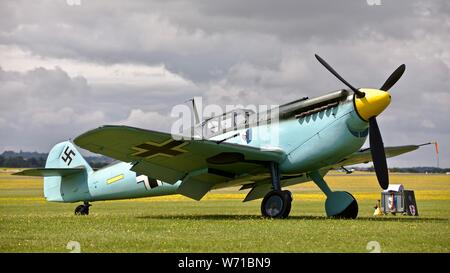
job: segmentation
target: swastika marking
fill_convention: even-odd
[[[69,149],[69,147],[68,145],[65,149],[61,158],[67,165],[68,167],[71,163],[73,158],[74,155],[75,157],[75,152],[73,150]]]

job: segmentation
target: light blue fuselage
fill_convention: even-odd
[[[288,175],[303,174],[311,171],[318,170],[337,163],[345,157],[359,150],[366,140],[368,132],[368,123],[362,120],[355,111],[353,100],[353,95],[349,95],[346,100],[333,107],[299,119],[295,118],[280,121],[278,125],[278,136],[277,147],[283,150],[287,155],[285,159],[279,163],[281,174]],[[121,162],[96,171],[86,170],[84,186],[79,184],[81,179],[66,180],[61,186],[61,195],[53,194],[48,188],[45,195],[49,201],[70,202],[122,199],[176,194],[181,181],[179,181],[173,185],[142,176],[129,169],[133,166],[129,163]],[[243,134],[248,133],[248,129],[239,130],[240,135],[226,141],[226,142],[263,148],[274,148],[273,136],[267,139],[267,128],[263,126],[251,128],[251,137],[246,138]],[[306,176],[284,181],[281,186],[290,185],[309,181]],[[235,186],[235,183],[225,183],[214,186],[218,188]],[[236,134],[236,131],[215,137],[212,139],[222,139],[228,135]]]

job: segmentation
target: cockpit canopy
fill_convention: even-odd
[[[200,124],[203,134],[203,138],[207,139],[221,134],[242,128],[246,128],[252,123],[252,119],[256,118],[255,112],[250,109],[235,109],[224,114],[208,118]]]

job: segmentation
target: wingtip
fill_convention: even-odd
[[[437,141],[431,141],[429,142],[428,142],[416,145],[417,146],[419,147],[428,145],[432,145],[433,143],[433,145],[437,144]]]
[[[79,146],[82,147],[81,145],[84,139],[89,136],[105,129],[107,129],[111,127],[119,127],[116,125],[102,125],[102,126],[86,131],[83,133],[75,137],[73,140],[74,143]]]

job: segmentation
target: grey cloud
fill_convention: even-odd
[[[80,7],[67,6],[64,1],[1,1],[0,6],[0,44],[19,47],[43,58],[66,58],[108,65],[119,63],[152,65],[163,64],[170,70],[193,82],[195,86],[184,89],[164,86],[131,86],[127,84],[101,85],[91,83],[84,77],[70,77],[61,69],[35,69],[23,74],[1,70],[0,82],[2,95],[0,125],[13,124],[23,129],[32,126],[26,116],[35,116],[34,123],[45,119],[48,112],[61,116],[71,114],[85,118],[73,122],[77,128],[67,130],[67,135],[108,122],[130,122],[150,126],[137,116],[153,118],[167,115],[172,105],[180,103],[190,97],[202,94],[208,103],[227,104],[279,104],[305,96],[314,96],[345,87],[316,62],[313,54],[318,53],[324,57],[349,81],[360,87],[379,87],[399,64],[406,63],[408,70],[392,91],[393,100],[391,106],[378,118],[386,146],[413,143],[436,139],[441,142],[441,164],[450,165],[450,126],[446,119],[450,116],[449,103],[450,50],[450,3],[446,1],[396,1],[382,0],[382,6],[369,6],[365,0],[341,1],[253,1],[83,1]],[[390,160],[392,164],[405,165],[435,164],[428,148],[399,158]],[[43,147],[57,138],[43,131],[29,132],[35,139],[21,135],[18,139],[30,147],[37,141],[36,147]],[[15,109],[22,109],[18,113],[10,114]],[[62,126],[53,125],[53,131]]]
[[[0,68],[0,137],[1,141],[0,150],[11,149],[37,150],[46,151],[54,144],[60,141],[73,138],[87,130],[106,124],[119,124],[140,125],[149,128],[168,131],[170,123],[164,121],[163,117],[168,116],[170,109],[167,104],[179,103],[180,93],[176,93],[170,96],[172,90],[160,88],[154,90],[124,85],[111,89],[106,86],[90,85],[84,77],[71,77],[61,68],[57,67],[53,69],[38,68],[22,73],[6,71]],[[142,114],[142,118],[138,118],[139,114]]]

